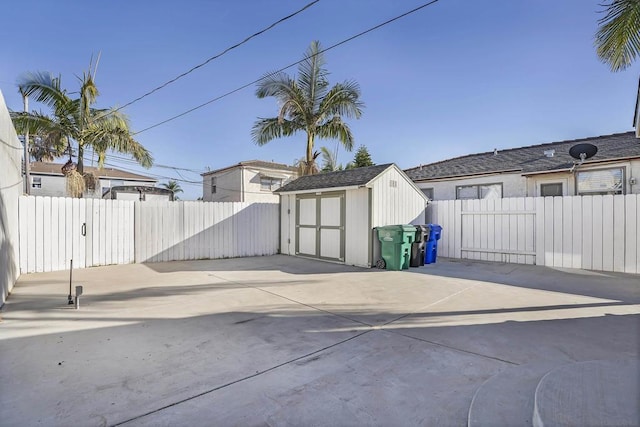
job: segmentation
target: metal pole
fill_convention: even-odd
[[[30,179],[30,165],[29,142],[29,131],[27,126],[24,137],[25,138],[24,145],[24,156],[25,178],[25,189],[24,187],[25,194],[29,195],[31,186]],[[28,95],[23,95],[24,112],[28,114],[29,110],[28,105]]]
[[[74,302],[72,294],[72,279],[73,263],[73,259],[71,259],[70,262],[70,268],[69,285],[68,304],[73,306]]]

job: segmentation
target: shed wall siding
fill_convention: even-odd
[[[281,253],[287,255],[295,255],[295,226],[296,210],[295,195],[280,195],[280,217],[281,225],[280,229],[281,233],[280,246]]]
[[[345,264],[365,267],[369,267],[369,241],[371,233],[369,231],[369,189],[365,188],[354,190],[346,191],[345,243]]]
[[[406,176],[395,169],[391,168],[377,178],[372,184],[372,227],[397,224],[423,224],[425,220],[425,199],[416,190]]]

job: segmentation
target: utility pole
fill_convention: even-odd
[[[31,186],[30,179],[30,165],[29,142],[29,131],[27,126],[24,137],[24,157],[25,179],[25,194],[29,195]],[[24,111],[27,115],[29,113],[28,104],[28,97],[25,93],[23,96]]]

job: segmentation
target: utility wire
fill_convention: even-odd
[[[267,78],[297,65],[307,60],[312,57],[304,57],[303,59],[288,65],[253,81],[223,94],[203,103],[185,111],[153,125],[133,133],[133,135],[137,135],[141,133],[162,125],[181,117],[219,100],[253,85]],[[316,55],[321,54],[358,38],[398,20],[427,7],[439,1],[440,0],[432,0],[430,1],[381,23],[321,50]]]
[[[142,95],[127,103],[117,108],[111,110],[102,117],[107,116],[123,109],[162,89],[202,67],[232,50],[237,48],[254,38],[268,31],[278,25],[294,17],[319,2],[321,0],[314,0],[306,5],[302,8],[282,18],[261,30],[247,37],[242,41],[231,46],[219,53],[209,58],[203,62],[193,67],[188,70]]]

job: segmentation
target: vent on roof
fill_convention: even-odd
[[[544,153],[545,157],[551,158],[555,156],[555,149],[551,149],[549,150],[545,150]]]
[[[493,155],[496,156],[498,155],[498,151],[497,148],[494,148]]]

